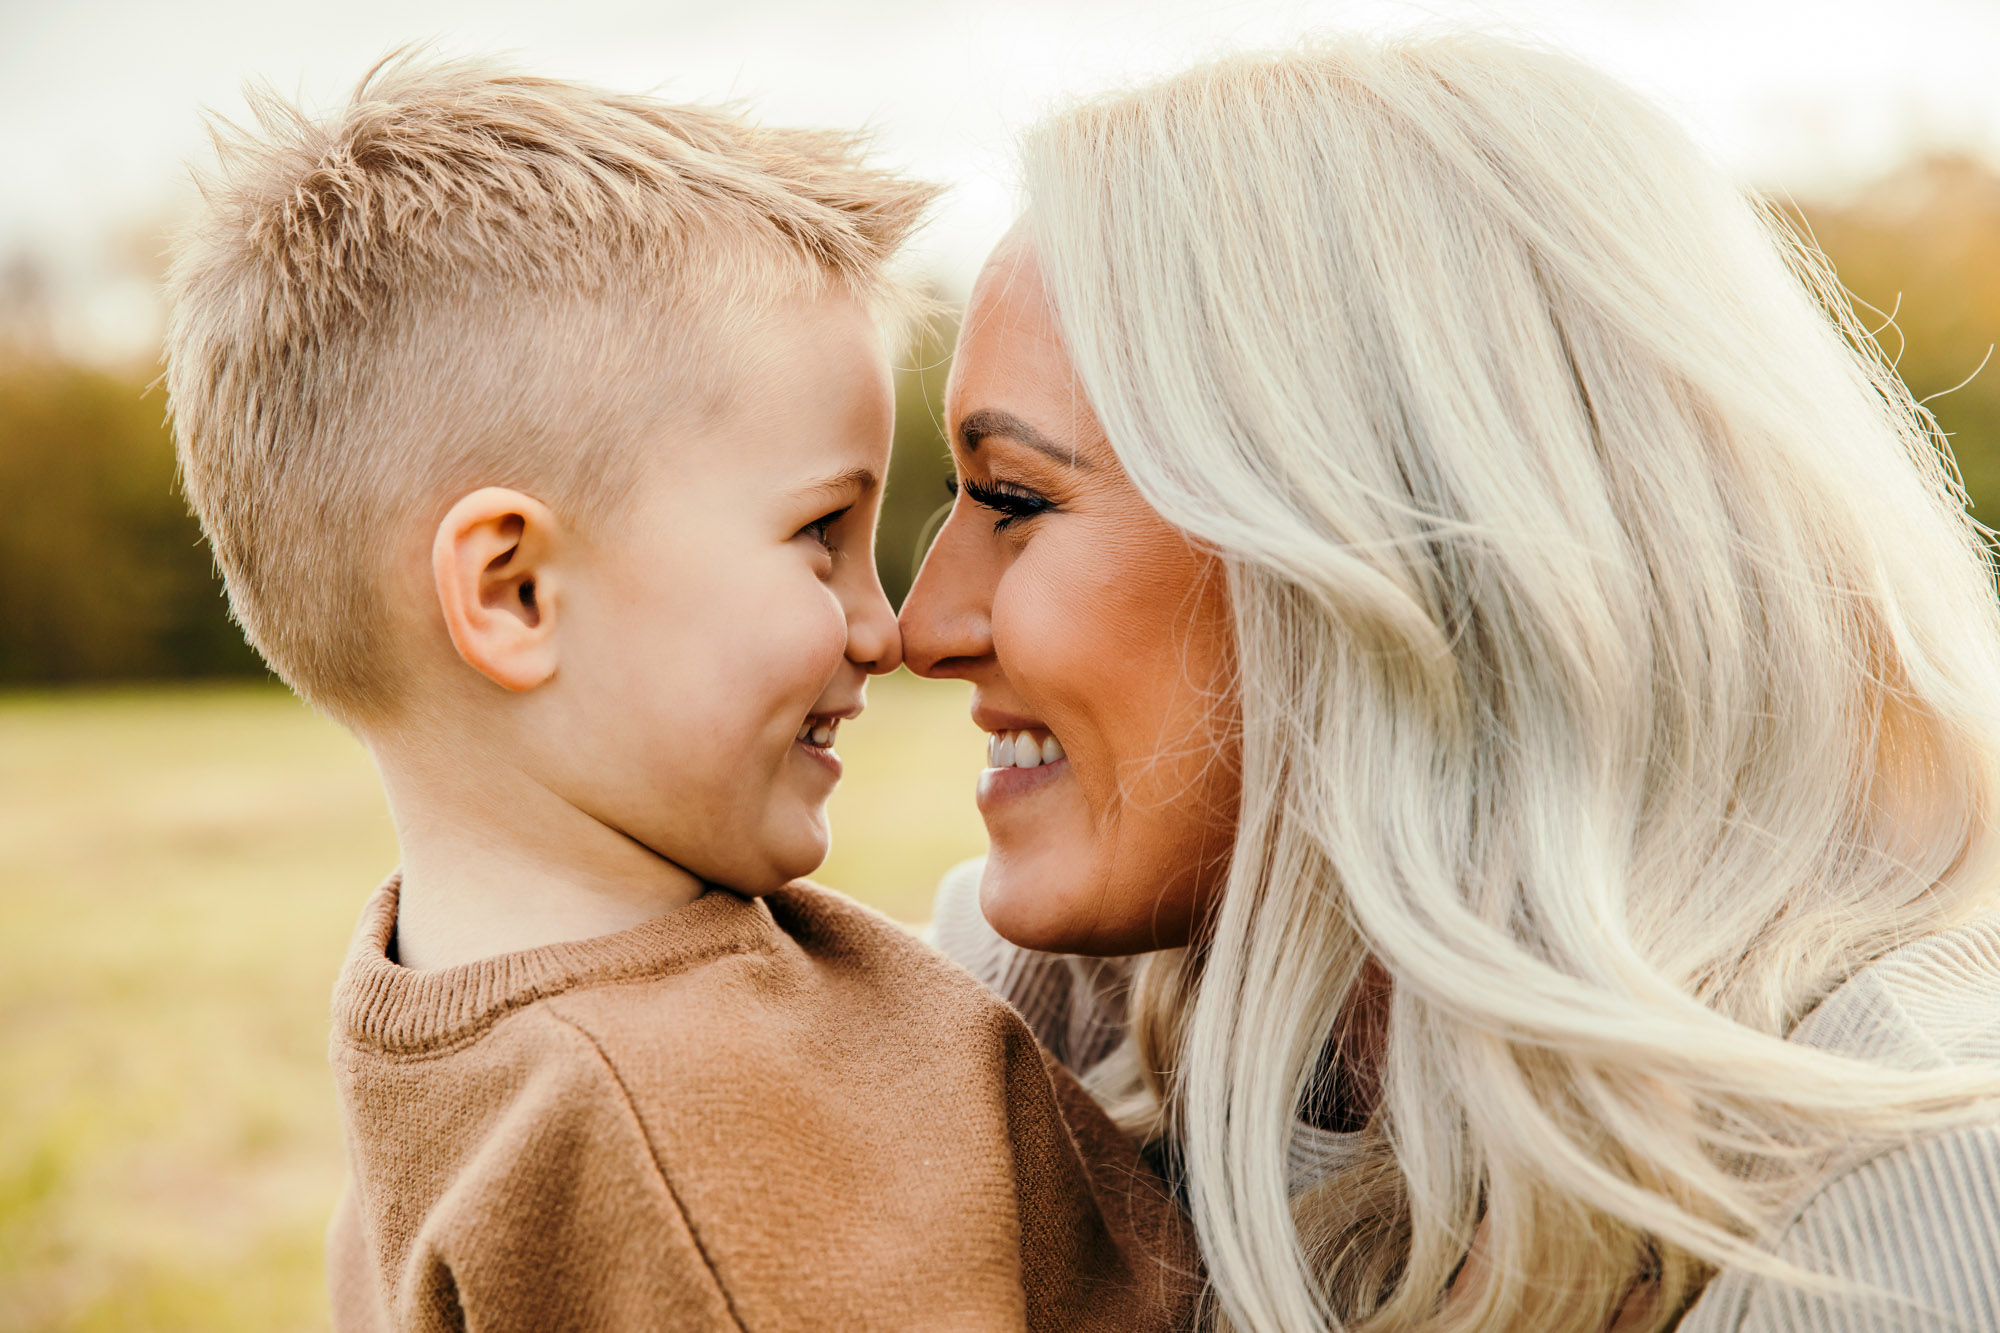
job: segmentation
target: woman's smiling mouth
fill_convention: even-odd
[[[991,733],[988,742],[988,767],[993,768],[1013,768],[1030,769],[1055,763],[1065,757],[1064,749],[1052,734],[1037,729]]]
[[[990,732],[988,742],[988,766],[981,772],[976,789],[976,801],[983,814],[989,812],[1000,804],[1058,781],[1069,773],[1070,767],[1063,747],[1053,735],[1039,728]]]

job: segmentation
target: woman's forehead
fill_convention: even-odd
[[[989,258],[974,287],[960,331],[947,390],[947,412],[953,423],[981,410],[1003,410],[1031,418],[1044,415],[1036,406],[1067,403],[1081,393],[1045,292],[1032,249],[1011,231]]]
[[[993,248],[974,282],[960,334],[960,347],[989,334],[1014,335],[1024,333],[1034,337],[1053,336],[1055,325],[1036,252],[1018,224]]]

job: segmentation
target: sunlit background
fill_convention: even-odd
[[[396,855],[364,752],[262,677],[225,618],[199,537],[176,497],[157,375],[163,240],[194,205],[186,164],[202,158],[204,113],[237,118],[252,78],[312,107],[335,105],[373,61],[402,44],[510,57],[527,69],[689,100],[740,100],[771,121],[872,128],[885,159],[953,186],[910,263],[952,300],[1011,218],[1010,142],[1043,109],[1227,49],[1287,42],[1320,26],[1405,27],[1471,22],[1552,42],[1606,67],[1665,103],[1745,187],[1777,195],[1817,237],[1950,437],[1978,515],[2000,513],[2000,370],[1974,375],[2000,332],[2000,11],[1991,0],[1519,0],[1515,3],[869,3],[373,0],[294,7],[248,0],[131,4],[0,1],[0,1330],[276,1330],[325,1328],[318,1242],[343,1166],[324,1052],[331,981],[359,903]],[[909,922],[923,921],[937,875],[983,844],[969,794],[980,751],[958,688],[896,675],[874,686],[870,715],[842,732],[850,772],[834,808],[837,850],[822,877]],[[906,353],[881,571],[900,598],[946,469],[935,420],[951,340],[949,327]]]

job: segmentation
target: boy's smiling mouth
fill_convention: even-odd
[[[837,715],[820,714],[807,717],[794,739],[799,743],[815,749],[827,750],[831,748],[842,718]]]
[[[824,769],[836,783],[844,771],[841,759],[832,748],[840,723],[843,719],[843,715],[822,713],[809,716],[800,727],[794,742],[797,752]]]

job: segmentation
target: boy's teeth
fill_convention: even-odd
[[[1053,763],[1064,757],[1065,751],[1052,735],[1038,740],[1031,732],[1022,732],[988,734],[988,766],[995,768],[1033,768]]]
[[[838,721],[830,723],[808,719],[801,727],[795,739],[801,743],[808,743],[823,748],[831,744],[837,731]]]

